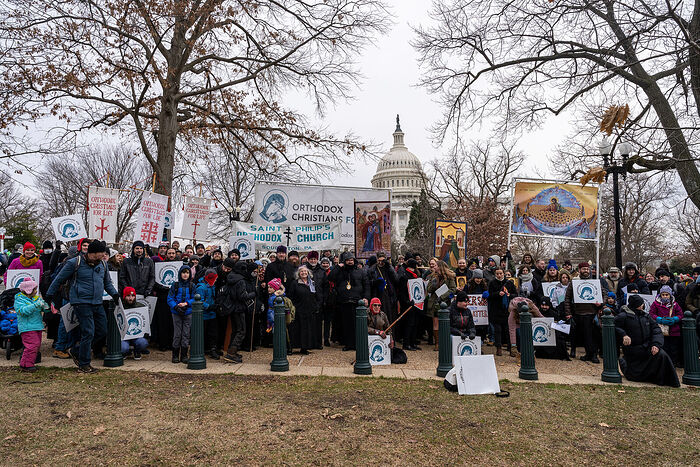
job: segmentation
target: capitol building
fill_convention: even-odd
[[[419,201],[421,190],[425,185],[425,177],[423,173],[421,163],[417,156],[410,152],[404,142],[404,134],[400,127],[399,117],[397,114],[396,123],[396,128],[393,134],[393,145],[389,151],[378,164],[376,173],[371,181],[373,188],[391,189],[392,232],[394,237],[399,243],[403,243],[410,213],[410,205],[412,201]]]

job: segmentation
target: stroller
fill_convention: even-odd
[[[23,348],[20,336],[16,331],[13,333],[6,333],[0,330],[0,348],[5,350],[7,360],[10,360],[13,351],[19,350]],[[11,288],[13,289],[8,289],[0,293],[0,310],[7,311],[13,310],[15,295],[20,292],[18,288]]]

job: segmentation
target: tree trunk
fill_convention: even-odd
[[[155,170],[156,176],[155,192],[168,196],[172,196],[172,187],[174,175],[175,151],[178,130],[177,111],[177,103],[175,99],[176,90],[165,90],[161,99],[161,111],[159,117],[159,126],[157,146],[157,166]]]

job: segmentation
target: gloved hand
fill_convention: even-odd
[[[121,298],[119,294],[115,294],[111,296],[115,304],[118,304],[120,299]]]
[[[662,319],[662,324],[670,325],[674,323],[673,322],[672,318],[666,318],[666,317]]]
[[[482,298],[486,299],[489,298],[489,293],[488,291],[484,291],[482,294]]]
[[[663,320],[663,318],[661,317],[657,317],[656,320],[657,323],[661,324]]]
[[[673,317],[672,318],[673,324],[677,324],[680,320],[680,318],[676,316],[675,316]]]
[[[472,340],[474,340],[476,336],[475,333],[470,333],[469,335],[469,339]]]
[[[460,336],[462,340],[466,340],[467,337],[465,333],[464,332],[460,332]]]

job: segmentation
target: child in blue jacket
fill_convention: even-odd
[[[44,326],[42,315],[44,311],[49,309],[48,305],[37,293],[38,285],[32,278],[26,278],[19,286],[20,292],[15,297],[14,307],[17,314],[18,328],[24,347],[24,351],[20,360],[20,367],[21,371],[34,372],[37,370],[35,364],[41,343],[42,333]]]
[[[197,285],[196,293],[201,296],[203,307],[204,335],[204,346],[206,354],[212,359],[219,360],[220,357],[216,350],[218,334],[217,327],[215,297],[215,284],[218,277],[215,269],[207,269],[204,274],[200,279]]]
[[[191,315],[195,292],[195,286],[191,278],[191,268],[187,265],[182,265],[178,274],[178,280],[172,284],[168,294],[167,302],[171,310],[174,330],[173,335],[173,349],[172,362],[176,363],[180,362],[184,363],[188,363],[188,350],[190,338]]]

